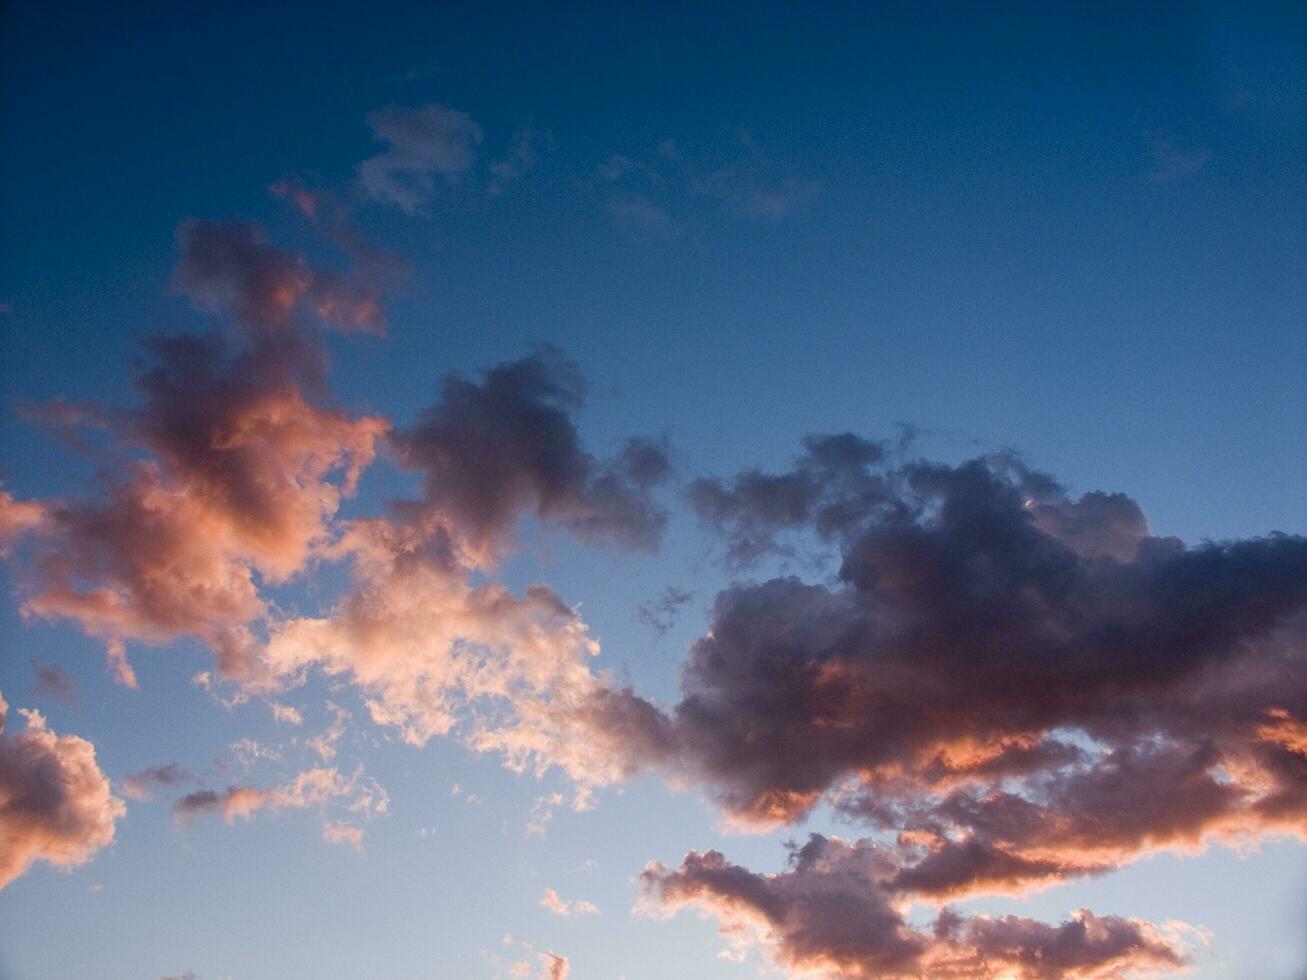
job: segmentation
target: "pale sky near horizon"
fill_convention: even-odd
[[[1299,980],[1307,975],[1307,32],[1301,8],[1193,3],[1109,12],[941,5],[912,14],[862,5],[660,5],[18,4],[0,10],[0,705],[0,979],[151,978],[1142,976]]]

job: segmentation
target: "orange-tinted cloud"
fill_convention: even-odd
[[[115,838],[115,821],[125,815],[124,803],[112,794],[111,785],[97,765],[94,746],[80,737],[51,733],[39,712],[21,709],[27,729],[17,733],[8,731],[8,705],[0,696],[0,844],[0,888],[5,887],[37,861],[45,861],[61,869],[70,869],[90,860]]]
[[[29,503],[0,498],[4,526],[11,535],[23,533],[33,542],[18,575],[26,615],[74,619],[87,633],[105,639],[112,669],[122,682],[134,687],[135,679],[125,656],[124,641],[167,642],[181,635],[196,635],[217,651],[224,676],[252,679],[256,671],[252,625],[267,614],[258,583],[284,581],[300,570],[328,535],[328,523],[371,461],[388,425],[377,417],[353,417],[320,403],[324,367],[319,340],[282,316],[280,279],[288,259],[244,233],[224,246],[229,229],[193,223],[184,227],[185,251],[177,278],[199,298],[253,324],[244,331],[149,339],[149,358],[136,379],[143,403],[128,412],[104,412],[99,421],[109,428],[118,472],[106,477],[97,497]]]

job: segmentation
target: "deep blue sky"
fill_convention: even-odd
[[[364,120],[378,107],[440,104],[467,113],[485,131],[477,166],[418,215],[361,202],[351,217],[369,240],[411,263],[411,277],[388,299],[389,337],[333,337],[333,389],[344,404],[410,423],[451,368],[471,372],[550,342],[579,361],[592,387],[580,424],[589,445],[606,454],[630,433],[666,434],[687,472],[785,465],[805,432],[851,430],[881,438],[913,425],[932,453],[951,459],[1011,446],[1077,490],[1124,490],[1140,502],[1157,534],[1218,539],[1307,530],[1307,23],[1301,5],[1146,4],[1062,9],[1020,4],[996,13],[943,4],[906,12],[863,5],[724,5],[138,4],[13,3],[0,16],[0,480],[18,496],[76,491],[91,469],[24,420],[21,407],[55,398],[128,404],[140,336],[204,322],[169,286],[178,222],[187,217],[260,221],[274,240],[332,264],[342,262],[268,186],[287,177],[348,197],[360,162],[379,151]],[[358,946],[337,953],[338,976],[412,976],[434,956],[449,976],[491,975],[477,950],[535,929],[535,874],[583,884],[584,847],[519,840],[536,785],[447,744],[419,753],[360,734],[370,766],[397,799],[396,815],[369,843],[370,868],[344,868],[357,908],[387,892]],[[111,858],[78,872],[75,900],[59,892],[69,879],[42,868],[0,903],[0,971],[14,980],[63,975],[103,942],[107,977],[168,970],[262,976],[243,951],[224,961],[224,938],[259,917],[187,925],[164,957],[141,956],[128,919],[162,916],[208,892],[226,909],[273,854],[319,885],[321,841],[286,822],[174,832],[162,808],[133,818]],[[207,657],[190,646],[184,665],[156,655],[153,700],[129,700],[99,675],[98,646],[67,625],[24,623],[7,603],[1,685],[11,705],[32,704],[30,658],[86,668],[78,706],[45,706],[53,728],[92,738],[111,776],[179,756],[194,768],[249,728],[187,683]],[[555,541],[508,571],[528,581],[541,563],[605,643],[604,662],[664,695],[721,579],[690,516],[677,513],[663,558],[629,560]],[[604,957],[641,862],[712,844],[717,826],[702,804],[645,781],[599,809],[603,920],[551,941],[570,945],[575,977],[749,971],[712,961],[719,942],[707,923],[623,924],[624,963]],[[423,881],[400,885],[417,829],[436,823],[460,841],[501,829],[496,803],[516,821],[501,891],[531,890],[509,924],[464,921],[506,900],[497,892],[469,910]],[[1227,963],[1203,975],[1236,976],[1265,935],[1284,936],[1303,850],[1285,845],[1254,866],[1278,887],[1275,923],[1246,923],[1227,902],[1175,914],[1233,925]],[[1161,857],[1084,892],[1160,915],[1175,879]],[[695,589],[693,614],[655,644],[632,610],[669,583]],[[529,130],[539,156],[531,170],[494,195],[488,168]],[[381,466],[349,509],[373,513],[403,480]],[[613,826],[644,822],[662,806],[683,828],[647,827],[648,846],[625,847]],[[726,839],[734,855],[776,866],[779,840]],[[448,881],[465,884],[483,873],[464,846],[448,843]],[[449,783],[480,781],[486,815],[451,808]],[[1191,888],[1255,872],[1223,851]],[[41,936],[43,917],[68,900],[78,904],[66,937]],[[115,876],[123,898],[108,913],[85,885]],[[1024,903],[1053,919],[1080,900],[1061,894]],[[423,902],[443,920],[435,954],[425,944]],[[131,735],[159,723],[175,750]],[[556,825],[590,836],[579,815],[560,813]],[[340,935],[317,919],[324,950]],[[266,975],[297,975],[289,959]],[[608,180],[615,155],[630,169]],[[404,802],[404,779],[424,784]]]

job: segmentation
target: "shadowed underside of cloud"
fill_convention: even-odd
[[[94,745],[80,737],[51,733],[38,711],[20,710],[28,726],[17,734],[7,730],[8,706],[0,696],[0,889],[7,885],[40,859],[64,870],[85,863],[114,840],[115,821],[126,813],[123,801],[112,795],[110,783],[97,766]]]
[[[677,870],[651,864],[641,875],[644,909],[655,914],[669,914],[689,906],[714,919],[740,955],[754,942],[760,942],[777,965],[796,974],[854,978],[956,977],[1055,980],[1062,978],[1101,978],[1175,972],[1189,963],[1181,929],[1081,911],[1056,927],[1023,917],[962,916],[946,907],[928,931],[910,926],[896,906],[892,858],[866,846],[853,846],[814,835],[805,846],[795,851],[789,870],[773,875],[757,874],[727,861],[719,852],[690,853]]]

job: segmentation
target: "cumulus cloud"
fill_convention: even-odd
[[[38,711],[20,710],[27,727],[16,734],[8,729],[9,705],[0,696],[0,842],[0,889],[6,886],[40,860],[66,870],[85,863],[114,840],[116,820],[125,815],[125,804],[111,793],[111,785],[97,765],[94,746],[80,737],[52,733]]]
[[[362,688],[373,721],[398,728],[406,740],[418,745],[467,721],[460,734],[475,749],[503,752],[511,766],[558,765],[584,781],[608,782],[626,770],[599,738],[584,745],[582,729],[558,722],[574,717],[607,688],[589,667],[597,649],[577,611],[546,585],[530,585],[520,595],[485,577],[511,546],[519,523],[528,514],[589,544],[607,540],[636,551],[656,548],[667,515],[652,493],[671,468],[661,443],[629,440],[613,458],[602,462],[582,447],[572,416],[582,403],[584,384],[577,367],[548,348],[489,370],[479,383],[456,374],[444,378],[437,403],[392,438],[399,461],[423,474],[421,499],[395,503],[388,517],[355,520],[324,555],[349,561],[355,584],[328,615],[274,622],[262,661],[276,676],[294,681],[311,669],[349,678]]]
[[[834,546],[841,556],[834,580],[810,583],[791,576],[734,584],[717,595],[708,631],[693,645],[682,671],[681,701],[666,711],[630,692],[604,688],[555,725],[590,733],[553,743],[602,745],[630,767],[661,769],[674,783],[703,785],[735,826],[765,828],[796,823],[823,800],[880,835],[847,845],[815,838],[808,852],[823,859],[776,880],[725,864],[721,856],[690,856],[680,872],[654,871],[647,881],[660,904],[707,906],[732,935],[759,935],[783,963],[845,975],[937,975],[936,958],[963,976],[973,962],[995,962],[999,942],[1018,975],[1094,976],[1178,965],[1182,954],[1155,927],[1084,914],[1058,927],[1018,920],[968,920],[933,938],[905,928],[895,909],[904,901],[942,902],[981,894],[1016,893],[1107,872],[1160,849],[1186,853],[1214,843],[1236,844],[1271,835],[1307,836],[1307,663],[1307,539],[1284,534],[1194,546],[1151,536],[1139,505],[1120,494],[1069,495],[1056,481],[1003,454],[958,464],[896,463],[875,443],[840,435],[808,439],[792,471],[696,482],[688,491],[703,520],[721,532],[736,566],[815,540]],[[820,931],[806,916],[821,905],[811,870],[833,885],[851,881],[863,892],[838,898],[865,920],[857,931]],[[1060,964],[1044,975],[1032,963]]]
[[[142,403],[129,411],[103,411],[100,421],[113,436],[116,467],[93,498],[34,502],[2,501],[6,527],[17,528],[34,542],[18,576],[25,616],[70,618],[107,644],[111,668],[123,684],[136,684],[123,647],[130,639],[161,644],[183,635],[196,635],[217,651],[223,676],[249,678],[254,670],[252,623],[267,615],[258,580],[281,583],[300,570],[327,535],[327,524],[371,460],[388,425],[375,417],[355,417],[321,404],[325,364],[318,337],[287,317],[277,282],[287,261],[281,252],[252,248],[245,232],[237,233],[234,256],[213,245],[231,229],[190,222],[182,242],[206,241],[209,246],[184,249],[178,277],[200,302],[220,307],[241,324],[239,330],[150,338],[136,382]]]
[[[578,366],[555,349],[544,347],[527,357],[500,364],[486,372],[479,383],[454,373],[443,378],[438,401],[411,428],[397,431],[392,438],[403,463],[423,473],[423,511],[442,513],[474,561],[490,560],[507,542],[524,512],[561,527],[588,544],[610,539],[636,550],[653,551],[658,545],[667,515],[649,491],[668,476],[671,467],[664,447],[647,440],[631,440],[613,460],[602,464],[583,448],[572,416],[584,405],[586,385]]]
[[[966,977],[971,978],[1010,977],[1032,980],[1115,977],[1171,973],[1188,965],[1189,957],[1178,928],[1163,929],[1143,921],[1079,911],[1056,927],[1022,917],[963,916],[946,907],[929,930],[913,927],[902,917],[892,879],[894,857],[869,845],[852,846],[814,834],[806,844],[794,852],[789,869],[775,875],[758,874],[731,863],[716,851],[690,853],[676,870],[653,863],[641,875],[645,911],[668,915],[688,906],[714,918],[738,954],[759,942],[777,965],[797,974],[847,978]]]
[[[473,166],[483,134],[480,126],[465,113],[435,104],[412,108],[389,106],[368,114],[367,121],[375,140],[388,145],[384,151],[364,161],[358,168],[359,180],[365,192],[378,202],[394,204],[409,215],[419,213],[436,194],[436,177],[453,184]]]

